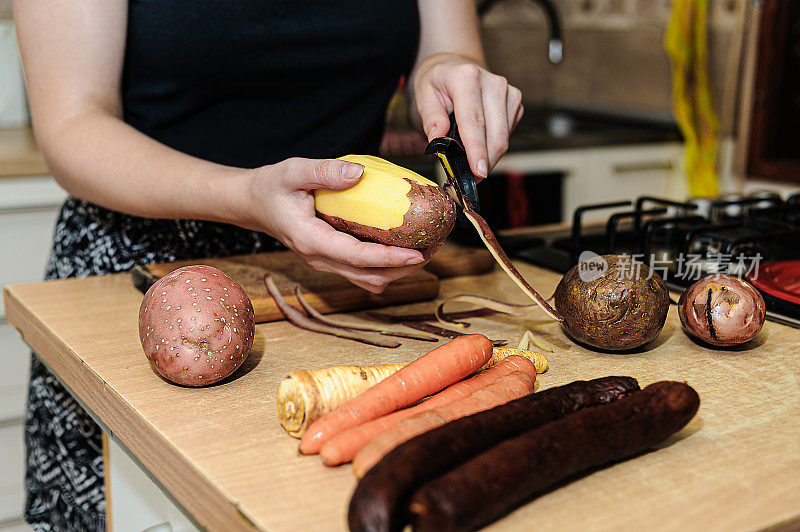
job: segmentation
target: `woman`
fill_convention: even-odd
[[[367,291],[381,292],[388,283],[424,266],[431,253],[361,242],[328,226],[314,215],[312,189],[347,189],[359,180],[363,167],[330,158],[345,154],[377,152],[385,108],[400,76],[408,73],[415,118],[429,139],[447,133],[449,112],[454,111],[474,174],[483,179],[507,147],[508,135],[522,115],[520,92],[484,69],[473,0],[291,2],[284,0],[212,0],[197,2],[155,2],[151,0],[84,0],[54,4],[46,0],[14,0],[13,7],[24,62],[35,134],[54,177],[70,194],[58,218],[47,278],[58,278],[124,271],[137,262],[165,261],[261,251],[282,243],[318,270],[338,273]],[[34,355],[32,364],[26,435],[28,454],[26,518],[37,530],[104,528],[104,507],[99,429]]]

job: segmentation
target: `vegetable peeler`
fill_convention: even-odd
[[[480,213],[480,205],[475,177],[470,169],[465,149],[460,137],[454,114],[450,113],[450,120],[451,126],[447,136],[437,137],[430,141],[425,150],[425,155],[434,154],[438,157],[446,176],[446,181],[442,186],[454,200],[460,208],[457,218],[459,226],[469,227],[470,223],[464,216],[463,211],[468,210]]]
[[[454,200],[460,208],[457,215],[457,224],[466,227],[473,226],[489,251],[504,270],[525,293],[551,317],[561,323],[565,319],[537,292],[530,285],[513,265],[486,221],[479,214],[480,207],[475,177],[469,167],[465,149],[459,135],[454,115],[450,113],[451,128],[447,136],[434,138],[426,147],[425,154],[437,154],[447,177],[443,187]]]

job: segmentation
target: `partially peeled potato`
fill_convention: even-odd
[[[764,298],[756,288],[745,280],[726,274],[713,274],[700,279],[683,292],[678,303],[679,316],[684,330],[689,336],[712,345],[727,347],[741,344],[751,340],[761,331],[766,318],[766,306]]]
[[[416,249],[426,249],[442,242],[452,230],[456,220],[456,211],[454,202],[444,190],[435,183],[410,170],[377,157],[364,155],[346,155],[339,159],[363,165],[364,171],[362,178],[355,186],[342,191],[314,190],[317,215],[338,230],[348,233],[362,240],[388,245]]]

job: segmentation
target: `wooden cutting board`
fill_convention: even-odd
[[[323,313],[329,313],[387,306],[403,303],[432,299],[438,295],[439,282],[436,276],[422,269],[389,284],[385,292],[379,295],[373,294],[354,285],[339,275],[314,270],[301,258],[289,251],[279,251],[266,253],[146,265],[133,271],[134,284],[143,292],[158,279],[181,267],[196,264],[205,264],[219,268],[242,286],[252,301],[257,323],[281,320],[285,318],[268,294],[263,282],[264,274],[272,273],[281,292],[290,304],[299,306],[294,295],[294,287],[299,285],[305,298],[316,309]]]
[[[491,271],[495,266],[494,258],[486,248],[480,247],[469,247],[447,241],[440,251],[431,258],[425,269],[441,279],[467,275],[479,275]]]

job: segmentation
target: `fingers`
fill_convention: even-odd
[[[519,123],[524,114],[524,105],[520,104],[516,112],[516,114],[511,127],[513,131]]]
[[[445,135],[450,128],[449,111],[454,111],[462,141],[466,150],[470,168],[478,179],[483,179],[506,151],[510,134],[522,117],[522,94],[516,87],[510,86],[504,77],[492,74],[473,62],[446,53],[433,56],[437,62],[425,70],[421,68],[414,82],[415,96],[423,127],[429,141],[435,137]]]
[[[508,94],[506,102],[509,130],[513,131],[523,115],[522,94],[520,90],[510,85],[508,87]]]
[[[481,84],[483,105],[485,117],[486,139],[489,166],[491,170],[508,148],[510,128],[509,113],[509,86],[505,78],[499,76],[487,75],[482,78]]]
[[[479,66],[471,63],[465,63],[453,68],[459,69],[448,79],[447,86],[448,93],[452,95],[455,115],[460,135],[466,151],[471,170],[479,178],[485,178],[488,174],[489,167],[486,140],[486,121],[482,95],[481,78],[484,72]]]
[[[441,245],[422,251],[362,242],[350,235],[337,231],[322,220],[315,219],[298,228],[298,234],[302,236],[302,240],[292,242],[290,247],[304,258],[315,269],[342,275],[355,285],[374,293],[382,293],[389,283],[423,267]]]
[[[451,95],[459,130],[473,173],[480,179],[485,178],[491,169],[508,149],[509,136],[522,116],[521,106],[522,94],[516,87],[510,86],[504,77],[492,74],[473,64],[463,64],[458,67],[460,73],[449,80],[446,89]]]
[[[397,268],[360,268],[340,263],[324,257],[311,257],[306,260],[312,267],[320,271],[335,273],[344,277],[354,284],[372,293],[382,293],[390,283],[424,267],[427,261],[423,261],[418,264]]]
[[[424,257],[424,261],[415,265],[398,268],[355,268],[330,261],[326,259],[318,264],[323,268],[331,268],[322,271],[332,271],[344,276],[354,284],[374,293],[382,293],[388,284],[409,274],[424,267],[430,260],[442,247],[444,243],[441,243],[422,251]]]
[[[295,233],[299,238],[293,239],[293,249],[303,256],[318,256],[327,258],[339,263],[359,268],[384,267],[395,268],[419,264],[425,260],[422,253],[416,250],[365,242],[345,233],[336,230],[319,218],[310,218],[298,227]]]
[[[416,100],[417,109],[422,122],[423,129],[429,142],[434,138],[446,135],[450,128],[449,113],[452,108],[452,102],[445,98],[431,86],[427,85],[418,92]]]
[[[296,190],[311,190],[315,189],[342,190],[352,187],[360,180],[364,169],[362,165],[336,159],[312,159],[294,158],[286,161],[288,167],[283,174],[290,181],[290,185]]]

